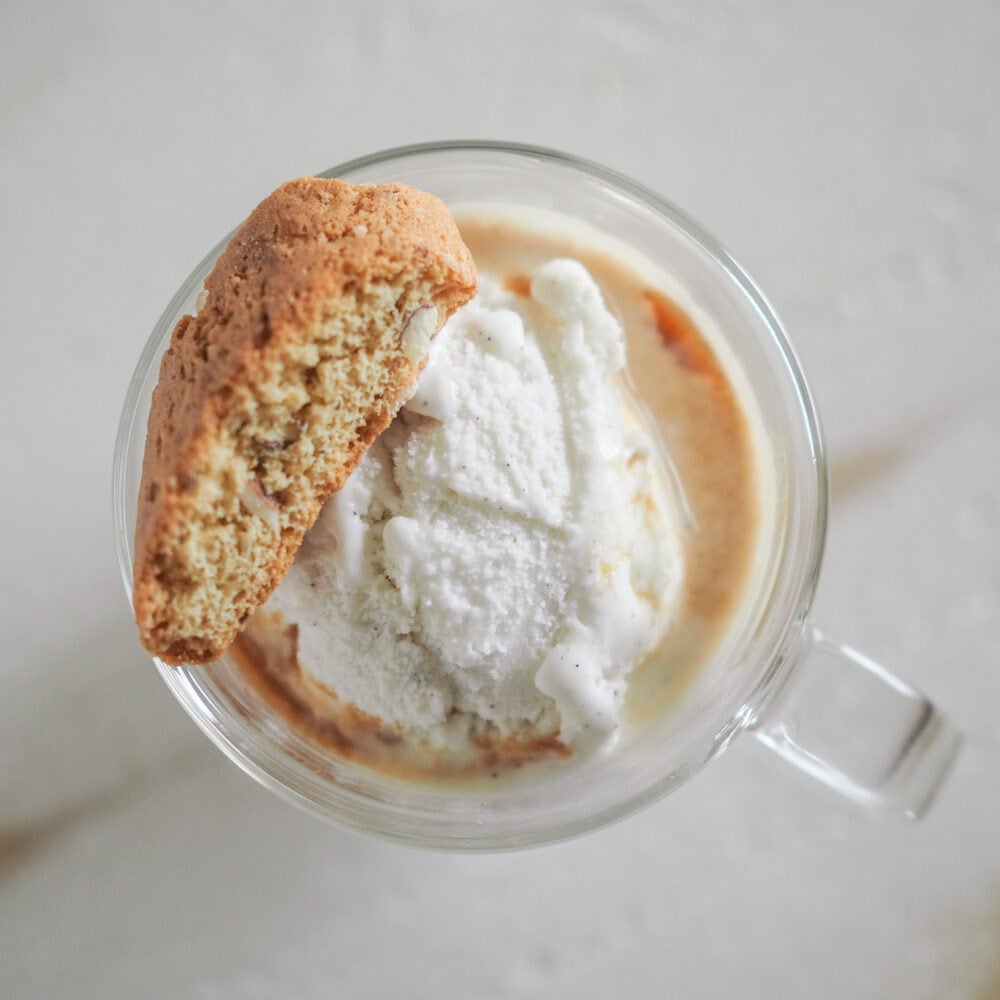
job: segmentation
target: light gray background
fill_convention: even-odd
[[[1000,280],[1000,9],[994,3],[655,2],[181,4],[7,3],[0,5],[0,103],[2,627],[0,737],[0,995],[7,997],[516,997],[1000,997],[1000,675],[1000,555],[996,527],[1000,486]],[[112,443],[128,378],[155,318],[195,262],[279,181],[401,142],[456,137],[511,139],[550,145],[609,164],[665,194],[713,230],[769,292],[799,346],[828,430],[835,480],[830,542],[816,613],[823,623],[931,692],[964,727],[968,743],[952,780],[926,822],[913,828],[873,821],[744,740],[680,793],[616,827],[558,847],[510,855],[459,857],[410,851],[328,828],[276,801],[215,752],[172,700],[137,644],[113,555],[108,494]]]

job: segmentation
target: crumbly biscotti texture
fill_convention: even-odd
[[[475,295],[475,266],[446,207],[433,196],[403,185],[355,186],[335,180],[304,178],[283,185],[259,205],[229,243],[207,279],[201,309],[179,321],[161,365],[149,419],[138,506],[133,604],[142,642],[151,653],[172,664],[209,662],[221,656],[252,612],[280,582],[327,496],[341,487],[366,450],[412,392],[433,336],[452,312]]]

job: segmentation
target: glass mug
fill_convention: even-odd
[[[430,143],[390,150],[341,165],[321,175],[357,182],[404,182],[432,192],[449,204],[494,202],[546,209],[581,219],[636,249],[679,283],[725,336],[756,397],[774,479],[775,524],[769,542],[770,571],[741,627],[727,642],[724,656],[712,656],[674,706],[605,753],[508,781],[463,786],[400,781],[329,754],[303,737],[268,705],[228,656],[209,666],[173,667],[155,661],[166,684],[199,726],[226,755],[267,788],[306,810],[349,827],[417,845],[463,849],[492,849],[534,845],[577,835],[623,817],[680,786],[745,730],[799,768],[859,803],[917,819],[931,802],[961,744],[959,732],[921,694],[861,654],[824,638],[808,619],[827,530],[827,471],[818,419],[794,351],[772,307],[737,263],[703,230],[662,198],[612,171],[550,150],[489,142]],[[117,552],[127,592],[132,595],[133,532],[147,416],[160,361],[178,318],[195,309],[195,300],[227,237],[194,270],[167,306],[141,356],[127,394],[115,449],[113,495]]]

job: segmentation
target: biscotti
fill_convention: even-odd
[[[138,506],[133,604],[142,642],[150,652],[168,663],[204,663],[216,659],[281,579],[325,500],[345,482],[363,454],[413,391],[431,340],[449,315],[476,293],[476,268],[446,207],[433,196],[403,185],[355,186],[335,180],[304,178],[283,185],[259,205],[229,243],[209,275],[197,314],[180,319],[161,365],[149,419]]]

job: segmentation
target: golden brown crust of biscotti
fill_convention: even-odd
[[[257,207],[224,250],[205,283],[205,297],[197,314],[180,319],[161,365],[149,419],[138,506],[133,604],[141,638],[147,650],[170,664],[211,662],[227,648],[245,621],[279,583],[324,501],[342,484],[409,395],[426,358],[428,339],[476,290],[475,266],[446,207],[434,197],[404,185],[355,186],[334,180],[305,178],[284,184]]]

